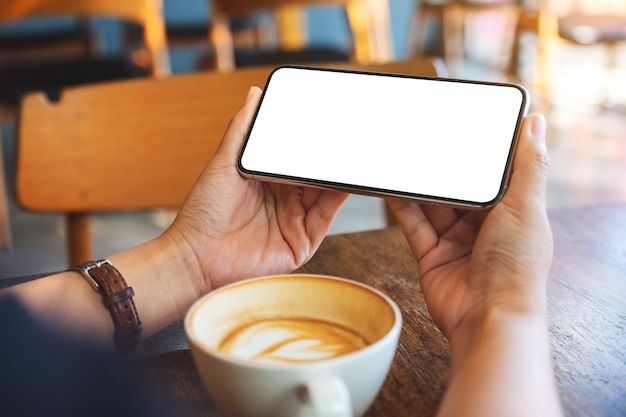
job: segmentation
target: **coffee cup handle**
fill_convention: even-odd
[[[297,413],[298,416],[325,417],[353,417],[352,403],[350,394],[343,380],[333,375],[326,375],[317,377],[306,382],[299,387],[298,394],[299,401],[301,405],[301,413]]]

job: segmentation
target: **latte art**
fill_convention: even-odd
[[[364,337],[350,329],[327,321],[305,318],[281,318],[261,320],[239,327],[228,334],[219,344],[218,349],[224,353],[244,359],[267,362],[285,362],[289,363],[310,362],[332,358],[346,354],[362,348],[368,345]]]

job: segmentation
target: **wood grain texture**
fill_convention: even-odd
[[[555,243],[555,255],[548,287],[550,328],[556,377],[567,417],[623,417],[626,411],[626,302],[626,203],[549,212]],[[416,264],[400,229],[393,228],[360,233],[331,236],[325,240],[315,257],[297,272],[335,275],[354,279],[380,289],[396,300],[403,314],[403,328],[398,349],[388,377],[379,395],[366,415],[372,417],[435,416],[449,378],[448,343],[430,319],[417,280]],[[190,415],[217,416],[208,397],[195,383],[181,390],[173,386],[171,400],[182,410],[189,411],[189,404],[196,404]],[[167,370],[171,376],[159,379],[159,383],[175,383],[180,387],[180,379],[197,382],[197,374],[186,350],[173,357],[166,353],[168,360],[160,375]],[[181,337],[184,328],[178,323],[147,342],[156,345],[176,341],[167,349],[188,349]],[[163,366],[162,354],[142,361],[142,369],[154,372],[151,368]]]
[[[57,103],[49,102],[42,93],[29,94],[24,100],[19,114],[17,190],[20,203],[30,210],[68,212],[123,210],[176,206],[181,203],[200,172],[214,153],[231,118],[239,108],[250,86],[263,87],[273,67],[263,67],[224,73],[209,72],[158,79],[141,79],[66,89]],[[354,69],[397,72],[436,76],[440,69],[434,60],[416,60],[372,67],[355,64],[341,65]]]
[[[562,210],[551,212],[550,218],[554,233],[555,245],[555,254],[549,287],[550,320],[554,359],[558,384],[562,394],[566,415],[578,417],[607,416],[626,416],[626,204],[615,204],[576,210]]]
[[[242,103],[248,88],[252,85],[263,85],[270,70],[258,70],[224,74],[205,74],[174,77],[162,80],[144,79],[81,87],[65,90],[59,103],[48,102],[42,94],[33,94],[26,97],[21,108],[19,128],[17,187],[19,202],[29,209],[52,211],[83,211],[129,209],[176,206],[180,204],[204,166],[214,153],[230,120]]]

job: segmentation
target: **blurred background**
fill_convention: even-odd
[[[517,1],[495,0],[364,0],[374,12],[366,17],[337,5],[293,5],[277,9],[269,7],[258,13],[228,16],[228,9],[250,1],[222,0],[223,6],[210,0],[168,0],[150,2],[161,15],[166,37],[154,55],[143,27],[114,16],[88,16],[80,14],[26,16],[26,11],[42,0],[4,1],[0,8],[0,130],[2,149],[0,195],[0,278],[65,269],[67,262],[62,214],[29,213],[16,204],[14,186],[17,118],[20,98],[24,93],[46,87],[50,96],[60,95],[58,84],[51,87],[37,78],[43,75],[58,75],[63,86],[129,77],[172,76],[201,71],[218,71],[257,65],[328,62],[351,60],[383,62],[426,56],[442,58],[450,77],[523,83],[531,92],[533,110],[545,113],[549,124],[548,144],[552,162],[548,193],[548,207],[554,210],[626,200],[626,14],[626,0],[555,0]],[[96,214],[92,221],[95,256],[99,258],[140,243],[159,234],[171,219],[171,212]],[[351,196],[330,232],[343,233],[386,227],[383,201],[371,197]],[[359,49],[355,33],[360,18],[370,24],[370,54]],[[230,61],[220,59],[220,38],[226,30],[235,47]],[[81,49],[88,50],[89,59],[74,68],[72,54]]]

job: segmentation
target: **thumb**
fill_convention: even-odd
[[[222,156],[231,162],[235,160],[250,126],[262,92],[260,88],[254,86],[250,88],[242,106],[233,117],[230,121],[215,156]]]
[[[510,197],[523,200],[527,200],[530,197],[538,197],[543,201],[545,198],[548,174],[550,163],[545,141],[546,129],[546,122],[544,116],[540,114],[531,114],[524,119],[521,133],[513,165],[512,177],[509,187],[509,191]]]

